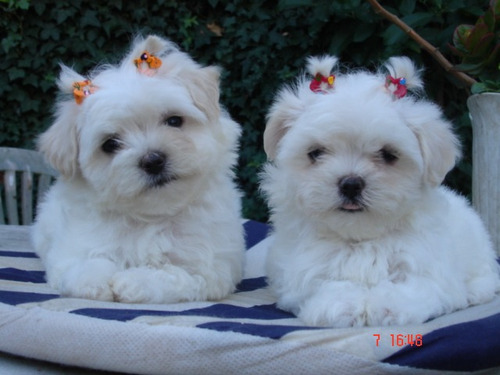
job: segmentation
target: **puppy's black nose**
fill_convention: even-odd
[[[341,178],[338,184],[340,192],[343,196],[347,198],[352,200],[360,196],[361,193],[365,186],[365,182],[363,178],[354,175],[344,176],[346,177]]]
[[[167,158],[165,154],[159,151],[153,151],[146,153],[142,158],[139,163],[140,168],[150,175],[157,175],[163,172],[165,168],[167,162]]]

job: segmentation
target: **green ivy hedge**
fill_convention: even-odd
[[[452,119],[465,146],[464,160],[448,177],[447,183],[467,196],[470,192],[470,157],[471,131],[465,104],[468,92],[457,87],[432,58],[405,34],[374,13],[367,2],[360,0],[315,1],[299,0],[274,1],[256,0],[251,2],[240,0],[227,1],[211,0],[204,2],[156,0],[94,2],[79,0],[58,1],[0,0],[1,45],[0,50],[0,146],[33,148],[36,136],[50,125],[53,105],[56,94],[55,83],[61,62],[83,73],[99,62],[115,62],[126,50],[134,35],[156,33],[169,38],[203,64],[216,64],[224,69],[222,80],[222,101],[232,115],[244,127],[238,171],[240,185],[245,194],[243,205],[245,216],[258,220],[267,219],[267,209],[258,192],[257,175],[265,158],[261,142],[266,113],[278,88],[303,70],[305,57],[314,54],[332,53],[338,55],[346,66],[366,66],[372,69],[391,55],[407,55],[426,68],[425,77],[428,95],[445,109],[447,117]],[[425,38],[447,54],[454,26],[472,20],[487,4],[487,0],[382,0],[382,4],[405,21]]]

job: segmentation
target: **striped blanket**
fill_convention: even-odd
[[[264,272],[264,263],[269,242],[267,225],[245,220],[244,225],[247,235],[247,246],[245,275],[236,292],[224,300],[213,302],[195,302],[163,305],[114,303],[61,297],[45,283],[43,266],[31,248],[27,227],[3,227],[0,233],[0,351],[16,355],[73,366],[135,374],[405,374],[485,373],[500,374],[500,296],[490,303],[460,311],[418,325],[391,327],[371,327],[339,329],[308,327],[291,314],[277,308],[274,297],[267,288]],[[22,240],[14,241],[9,236],[21,236]]]

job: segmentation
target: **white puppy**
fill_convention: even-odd
[[[262,187],[270,204],[275,233],[268,260],[268,275],[271,286],[277,294],[279,306],[296,314],[307,324],[337,327],[418,323],[451,311],[491,300],[499,286],[498,266],[487,234],[479,218],[463,198],[439,186],[459,156],[458,142],[437,106],[426,101],[406,95],[406,90],[421,87],[419,73],[408,58],[391,58],[387,65],[390,74],[359,72],[331,75],[336,57],[309,58],[309,70],[314,80],[300,79],[296,86],[282,89],[270,111],[264,137],[264,147],[270,160],[263,174]]]
[[[232,181],[240,127],[221,110],[219,104],[219,70],[214,67],[201,67],[169,42],[154,35],[144,39],[136,39],[128,56],[117,66],[105,66],[94,72],[88,80],[64,66],[58,83],[62,94],[54,124],[40,137],[39,148],[62,174],[41,205],[34,229],[34,245],[46,267],[46,276],[49,284],[67,296],[116,301],[161,303],[223,298],[234,289],[241,277],[244,241],[240,215],[240,195]]]

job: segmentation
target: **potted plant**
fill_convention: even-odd
[[[473,132],[472,159],[472,203],[485,223],[490,233],[496,251],[500,256],[500,0],[490,0],[488,9],[479,17],[474,25],[460,25],[456,27],[453,36],[453,45],[449,45],[452,52],[461,58],[460,64],[454,65],[435,48],[395,15],[389,12],[380,5],[377,0],[368,0],[375,12],[383,16],[401,28],[425,50],[429,52],[440,64],[446,71],[454,75],[470,89],[471,96],[466,100],[471,119]]]
[[[487,92],[500,92],[500,1],[496,0],[491,0],[489,7],[477,20],[474,25],[463,24],[456,27],[453,36],[453,45],[450,45],[450,49],[462,59],[461,64],[455,66],[456,69],[479,79],[471,85],[471,94],[477,94]]]
[[[473,133],[472,161],[473,165],[472,174],[472,198],[473,204],[487,226],[496,249],[500,251],[500,111],[500,1],[492,0],[489,7],[484,14],[480,16],[474,25],[460,25],[454,30],[452,51],[461,57],[461,63],[455,67],[478,80],[470,86],[472,95],[468,98],[467,103],[471,118]]]

